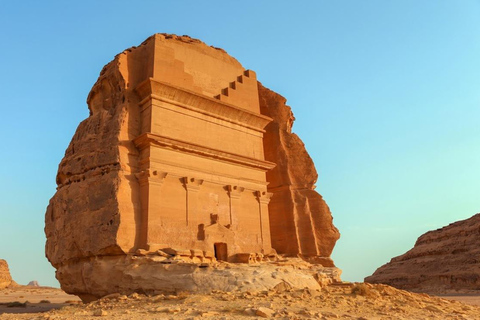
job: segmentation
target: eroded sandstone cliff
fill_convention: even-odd
[[[387,284],[399,288],[418,292],[433,293],[479,293],[480,286],[480,214],[476,214],[471,218],[453,223],[445,227],[426,233],[419,237],[412,249],[400,256],[392,258],[390,262],[377,269],[371,276],[365,278],[365,282]]]
[[[276,163],[276,167],[267,172],[268,190],[274,194],[269,205],[270,219],[272,232],[272,245],[279,253],[291,255],[299,255],[310,261],[319,263],[325,266],[334,266],[333,262],[330,258],[334,246],[340,235],[338,230],[333,224],[332,216],[328,206],[320,194],[314,190],[318,175],[313,162],[300,138],[291,131],[295,119],[290,107],[286,105],[286,99],[280,95],[264,87],[259,82],[259,91],[261,112],[274,120],[267,125],[264,140],[265,158],[270,161]]]
[[[47,237],[46,256],[57,270],[56,276],[65,292],[77,294],[87,301],[114,292],[125,293],[146,290],[185,289],[186,283],[165,288],[169,270],[180,278],[204,279],[199,269],[215,265],[217,260],[258,263],[275,261],[275,251],[286,256],[299,256],[317,266],[307,272],[311,279],[320,279],[319,270],[324,270],[330,279],[339,280],[339,270],[334,268],[330,255],[340,233],[333,225],[330,211],[320,195],[314,191],[317,174],[313,163],[300,139],[291,130],[293,115],[284,98],[258,84],[255,73],[244,69],[239,62],[221,50],[185,36],[156,34],[140,45],[122,52],[103,68],[87,99],[90,116],[80,124],[59,166],[57,177],[58,188],[47,209],[45,232]],[[201,272],[218,277],[202,283],[202,290],[220,288],[223,282],[230,282],[222,272]],[[179,263],[191,263],[187,266],[168,266]],[[161,269],[165,273],[160,276],[154,272]],[[280,280],[271,280],[267,283],[278,284]]]
[[[5,288],[11,285],[12,284],[12,280],[7,262],[4,260],[0,259],[0,289]]]

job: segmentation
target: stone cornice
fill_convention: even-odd
[[[258,131],[263,132],[265,127],[272,119],[264,115],[255,113],[250,111],[221,101],[217,99],[202,95],[198,93],[166,83],[149,78],[138,85],[135,89],[141,98],[140,107],[151,99],[166,102],[187,109],[239,125]]]
[[[149,146],[155,146],[179,151],[221,161],[228,162],[266,171],[273,169],[277,164],[244,156],[206,147],[175,139],[150,133],[144,133],[133,140],[138,149],[143,149]]]

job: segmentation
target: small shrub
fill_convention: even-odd
[[[10,308],[17,307],[21,308],[25,308],[26,306],[26,301],[25,303],[21,303],[21,302],[16,301],[14,302],[7,303],[7,305],[6,306]]]
[[[38,303],[45,304],[49,304],[52,303],[48,300],[42,300]]]
[[[81,301],[73,300],[67,300],[63,303],[68,304],[82,304],[82,303]]]
[[[351,292],[352,294],[364,296],[370,296],[374,295],[370,287],[368,286],[364,283],[359,283],[357,284],[356,284],[352,287]]]

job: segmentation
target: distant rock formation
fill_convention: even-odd
[[[440,293],[480,293],[480,214],[476,214],[471,218],[453,223],[445,227],[426,233],[419,237],[413,248],[403,255],[394,258],[388,263],[379,268],[370,276],[365,278],[365,282],[387,284],[402,289],[418,292],[442,294]]]
[[[38,282],[39,281],[34,280],[32,281],[30,281],[27,285],[27,286],[38,287],[40,286]]]
[[[186,36],[156,34],[137,47],[124,51],[103,68],[87,99],[90,116],[80,124],[59,166],[57,177],[58,188],[46,211],[46,256],[57,270],[56,276],[65,292],[77,294],[85,301],[120,290],[125,293],[144,290],[168,290],[172,287],[151,272],[151,266],[163,263],[164,267],[154,270],[169,269],[175,274],[199,276],[198,271],[222,261],[233,263],[262,263],[278,261],[278,254],[288,257],[300,257],[320,268],[334,268],[325,272],[338,281],[339,272],[329,257],[340,234],[334,226],[328,206],[314,189],[317,178],[316,170],[301,140],[291,132],[294,117],[284,98],[265,88],[257,81],[255,72],[244,69],[240,63],[223,51]],[[222,287],[225,275],[213,272],[219,277],[203,284],[202,291]],[[182,268],[166,266],[179,261],[190,265]],[[311,271],[309,276],[322,277]]]
[[[11,284],[12,286],[12,280],[7,262],[4,260],[0,259],[0,289],[2,289],[10,286]]]

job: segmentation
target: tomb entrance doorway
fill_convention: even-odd
[[[214,248],[215,258],[219,261],[226,261],[228,260],[228,256],[227,245],[226,243],[214,243]]]

